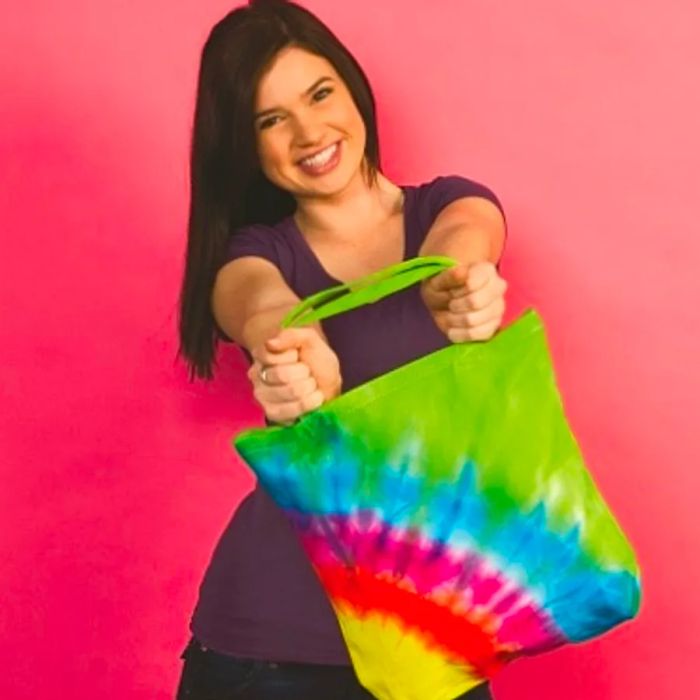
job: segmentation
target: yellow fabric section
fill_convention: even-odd
[[[398,621],[380,614],[368,615],[364,619],[336,608],[336,613],[357,675],[361,683],[379,700],[452,700],[486,680],[461,661],[451,662],[442,650],[430,649],[425,640],[413,632],[405,630]],[[353,640],[358,640],[358,645],[353,644]]]

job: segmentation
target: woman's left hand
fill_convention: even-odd
[[[462,264],[448,269],[422,283],[421,288],[421,295],[437,326],[454,343],[490,339],[499,328],[505,311],[505,294],[508,284],[499,274],[494,264],[490,262],[479,262],[468,267]]]

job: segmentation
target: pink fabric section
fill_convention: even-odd
[[[196,590],[218,535],[253,479],[235,458],[228,439],[242,427],[260,422],[236,349],[224,348],[219,377],[212,385],[190,384],[176,363],[175,311],[185,244],[189,139],[199,51],[211,25],[233,7],[220,0],[134,3],[30,0],[4,3],[0,31],[0,480],[0,659],[0,698],[42,698],[164,700],[172,698]],[[396,182],[422,182],[453,171],[486,183],[500,196],[509,215],[509,246],[502,269],[510,281],[510,317],[526,302],[536,303],[548,326],[565,404],[596,479],[638,551],[644,572],[645,598],[640,619],[597,641],[512,665],[495,682],[496,698],[556,700],[700,697],[700,676],[686,672],[696,663],[700,608],[696,587],[700,564],[685,553],[700,549],[697,521],[700,451],[697,423],[700,238],[696,232],[700,41],[700,6],[695,0],[564,3],[559,0],[425,3],[414,0],[310,0],[307,4],[346,42],[370,76],[377,98],[386,173]]]
[[[302,542],[312,561],[321,568],[342,567],[340,561],[377,573],[377,578],[394,581],[397,587],[429,598],[457,615],[466,617],[473,621],[482,620],[485,628],[502,647],[510,648],[554,646],[562,639],[549,615],[539,607],[525,589],[494,568],[486,558],[475,552],[446,551],[438,555],[434,555],[432,543],[420,540],[414,533],[393,529],[388,535],[377,532],[357,533],[340,518],[333,518],[332,523],[334,548],[329,544],[330,538],[312,524],[303,534]],[[468,586],[462,575],[469,570]]]

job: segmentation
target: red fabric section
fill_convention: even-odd
[[[412,592],[401,588],[389,581],[379,579],[372,573],[361,568],[319,567],[317,572],[333,602],[351,606],[360,618],[370,613],[380,613],[399,621],[408,630],[421,636],[428,646],[438,647],[473,667],[476,672],[487,678],[493,677],[507,661],[501,652],[501,658],[491,638],[480,626],[461,617],[435,602],[418,596]]]

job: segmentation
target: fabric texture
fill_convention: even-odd
[[[289,426],[247,430],[236,438],[235,446],[288,517],[334,606],[359,680],[380,700],[448,700],[482,683],[515,658],[590,639],[637,615],[640,597],[639,570],[634,553],[588,473],[561,405],[541,321],[531,310],[488,342],[450,345],[349,391]],[[387,270],[388,279],[348,285],[336,291],[306,318],[342,311],[382,285],[387,291],[408,273],[433,274],[426,258]]]
[[[317,577],[282,511],[276,506],[263,487],[257,486],[241,503],[217,545],[203,580],[191,624],[192,633],[207,647],[225,653],[261,659],[327,664],[350,664],[348,653],[335,615]],[[330,344],[339,357],[345,391],[450,344],[443,334],[437,329],[414,286],[372,305],[322,322]],[[302,299],[337,283],[320,264],[290,216],[275,226],[248,226],[233,232],[225,261],[249,255],[261,257],[275,264],[294,292]],[[404,185],[404,215],[405,259],[415,257],[435,217],[448,203],[463,197],[477,196],[489,199],[503,211],[498,199],[487,187],[455,174],[418,185]]]

